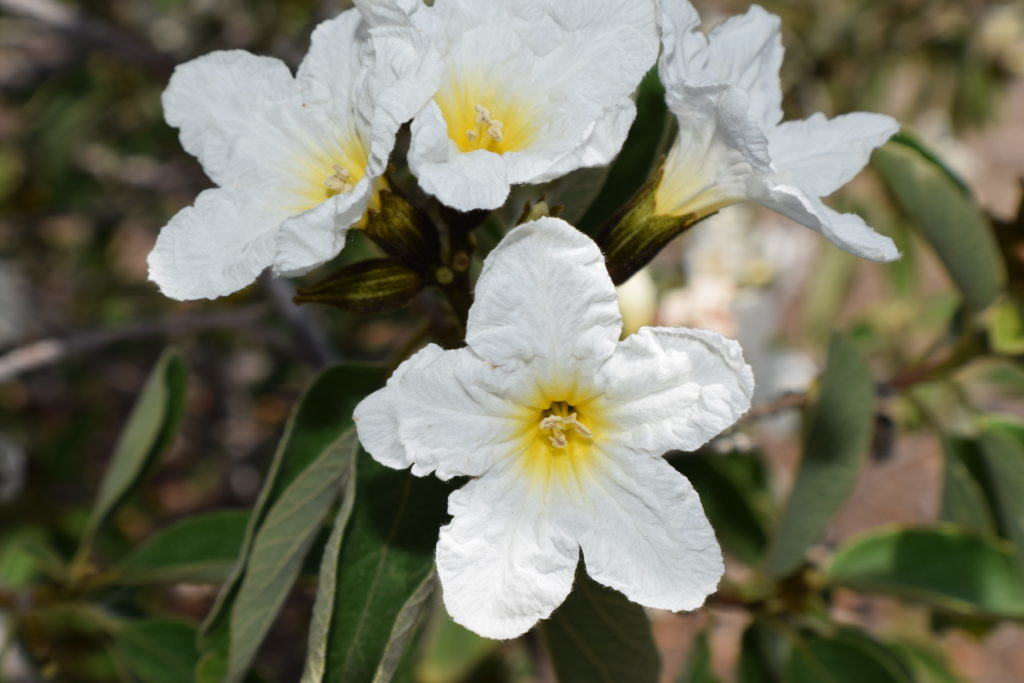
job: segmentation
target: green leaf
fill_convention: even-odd
[[[355,500],[355,487],[356,477],[349,476],[345,486],[345,490],[321,559],[316,596],[309,633],[306,663],[302,681],[319,681],[323,679],[330,624],[333,613],[337,581],[338,561],[343,537],[349,521]]]
[[[1006,286],[1007,274],[991,225],[976,203],[959,188],[945,168],[933,163],[934,155],[922,155],[920,143],[910,147],[897,140],[876,151],[873,162],[903,208],[913,219],[946,267],[969,307],[976,311],[983,310],[996,299]]]
[[[221,664],[226,667],[231,612],[252,551],[253,541],[268,512],[297,478],[352,425],[351,417],[355,407],[361,399],[382,385],[387,376],[382,369],[364,365],[342,364],[323,371],[314,381],[293,410],[275,454],[263,487],[251,515],[238,559],[228,579],[222,586],[218,597],[201,629],[200,647],[204,654],[203,667],[216,672],[218,659],[226,660]],[[203,679],[220,682],[219,678]]]
[[[122,432],[108,467],[92,510],[78,552],[78,558],[83,559],[88,555],[94,536],[106,518],[134,487],[148,467],[173,442],[185,409],[187,371],[184,361],[178,352],[172,349],[164,352],[151,373]]]
[[[1014,556],[1005,545],[989,538],[949,525],[931,529],[884,528],[856,537],[839,550],[825,576],[830,583],[859,591],[891,594],[920,601],[942,609],[965,615],[1019,618],[1024,617],[1024,584],[1017,572]]]
[[[652,683],[659,680],[660,660],[647,616],[642,607],[628,601],[623,595],[592,580],[581,565],[577,570],[575,585],[570,595],[548,620],[541,622],[538,628],[545,642],[560,683]]]
[[[637,115],[622,150],[611,166],[602,190],[578,224],[580,230],[591,235],[596,234],[633,196],[648,180],[657,166],[669,140],[668,132],[674,121],[669,115],[665,101],[665,93],[656,69],[652,69],[642,81],[637,93]]]
[[[703,630],[695,639],[687,666],[677,679],[677,683],[716,683],[720,680],[714,675],[711,666],[711,655],[708,632]]]
[[[148,619],[128,623],[116,633],[115,640],[117,650],[126,667],[143,683],[191,683],[198,658],[196,646],[196,629],[191,625],[181,622],[159,619]]]
[[[1018,566],[1024,579],[1024,445],[1009,428],[993,425],[980,434],[980,445],[994,496],[994,504],[1001,527],[1006,535],[1014,544]]]
[[[207,582],[215,583],[224,581],[231,572],[241,548],[250,515],[248,511],[226,510],[186,518],[156,533],[123,558],[115,568],[117,582],[127,585],[186,582],[198,583]]]
[[[762,558],[768,541],[764,513],[769,501],[766,474],[758,456],[750,454],[721,454],[705,451],[700,453],[679,455],[670,458],[671,464],[691,482],[699,494],[705,511],[719,540],[726,551],[747,564],[757,564]]]
[[[331,445],[292,482],[270,509],[254,540],[247,567],[231,612],[227,681],[238,681],[244,675],[299,573],[307,554],[335,500],[339,497],[346,481],[351,475],[359,445],[354,427]]]
[[[500,644],[496,641],[485,639],[455,623],[442,608],[435,611],[434,623],[431,628],[424,655],[416,670],[416,680],[422,683],[446,683],[465,680]]]
[[[876,683],[910,683],[911,679],[900,667],[894,664],[892,657],[883,655],[876,647],[868,645],[864,640],[844,637],[826,638],[810,636],[794,644],[785,671],[784,680],[788,683],[862,683],[867,680]]]
[[[450,487],[435,478],[417,478],[407,471],[394,471],[379,464],[363,453],[358,461],[355,505],[341,547],[333,590],[334,605],[330,612],[325,662],[307,661],[307,672],[322,673],[321,677],[311,676],[305,681],[390,681],[434,586],[434,552],[440,527],[445,518],[446,502]],[[319,656],[315,647],[309,656]]]
[[[985,491],[972,472],[972,467],[980,455],[978,446],[973,440],[954,438],[943,438],[944,460],[944,482],[940,518],[945,521],[952,522],[979,533],[995,535],[996,529],[989,504],[986,499]]]
[[[787,574],[799,565],[807,548],[820,539],[836,513],[852,491],[863,464],[872,437],[875,396],[873,383],[867,368],[850,341],[837,334],[830,345],[827,365],[821,380],[820,396],[809,418],[810,425],[804,442],[803,455],[793,488],[768,550],[765,569],[770,575],[778,577]]]
[[[300,289],[295,299],[298,304],[317,303],[330,305],[351,313],[369,314],[392,312],[405,306],[422,290],[426,283],[423,276],[415,270],[393,259],[381,258],[358,262],[344,267],[327,278],[307,288]]]

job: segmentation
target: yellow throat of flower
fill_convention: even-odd
[[[353,131],[337,139],[333,145],[319,147],[297,159],[296,187],[293,193],[296,199],[295,207],[289,207],[293,213],[299,213],[314,208],[333,196],[351,192],[365,176],[369,156],[369,152],[361,137]]]
[[[498,87],[489,87],[482,85],[482,79],[453,79],[437,94],[436,101],[441,110],[448,128],[449,135],[462,152],[485,150],[500,154],[522,150],[530,146],[536,135],[537,128],[533,108],[521,98],[500,91]]]
[[[520,436],[524,444],[521,457],[525,472],[533,484],[546,488],[554,483],[564,484],[580,479],[597,462],[602,435],[606,432],[605,422],[597,401],[570,393],[565,396],[571,400],[548,400],[548,396],[539,397],[539,402],[533,405],[547,405],[542,409],[532,408],[524,417]]]

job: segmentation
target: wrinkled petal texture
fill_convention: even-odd
[[[485,3],[462,0],[438,0],[431,9],[416,12],[411,19],[420,31],[409,31],[410,36],[429,34],[446,64],[437,96],[451,109],[471,112],[479,103],[505,124],[503,144],[481,149],[468,149],[457,141],[475,125],[471,117],[427,107],[416,120],[409,156],[410,165],[423,187],[448,205],[464,211],[497,208],[507,199],[511,184],[544,182],[581,167],[608,163],[620,149],[636,112],[629,98],[658,53],[654,3],[631,0],[497,0]],[[496,160],[463,160],[462,157],[495,156]]]
[[[588,517],[587,527],[580,540],[587,571],[596,581],[622,592],[628,599],[648,607],[677,611],[698,609],[716,588],[724,570],[722,555],[713,530],[705,515],[698,495],[688,480],[662,459],[638,453],[608,453],[599,472],[594,474],[585,491],[586,502],[583,509]]]
[[[731,18],[706,34],[699,30],[699,16],[687,0],[660,0],[663,49],[660,70],[670,108],[676,115],[682,132],[669,154],[657,202],[660,212],[672,215],[696,214],[699,218],[742,200],[753,200],[823,234],[840,248],[867,259],[884,262],[900,258],[892,240],[871,230],[857,215],[837,213],[819,201],[850,181],[868,162],[871,152],[898,131],[898,124],[888,116],[856,112],[830,120],[819,113],[803,121],[781,123],[781,92],[778,75],[783,55],[778,18],[755,5],[743,15]],[[716,87],[728,93],[709,98]]]
[[[535,374],[542,377],[588,377],[614,353],[622,327],[616,292],[604,264],[604,257],[594,242],[564,221],[556,218],[544,218],[513,229],[487,258],[476,288],[476,300],[470,312],[466,340],[470,347],[485,360],[499,366],[520,363],[530,366]]]
[[[223,271],[198,279],[211,285],[209,290],[200,289],[195,282],[170,282],[167,278],[197,270],[191,263],[166,263],[167,259],[186,258],[190,251],[180,247],[155,258],[164,265],[150,274],[164,292],[191,292],[189,298],[211,298],[228,294],[250,283],[265,267],[289,275],[304,273],[334,258],[343,249],[347,229],[362,217],[389,156],[400,122],[378,112],[401,109],[400,86],[386,68],[378,67],[368,40],[369,26],[355,9],[319,25],[312,35],[310,50],[294,78],[283,62],[238,51],[215,52],[179,66],[162,98],[168,124],[179,128],[183,147],[199,159],[210,178],[246,207],[245,216],[259,216],[247,231],[254,246],[243,248],[246,233],[233,227],[240,219],[200,226],[194,222],[210,212],[189,212],[190,234],[204,232],[202,243],[209,253],[201,260],[204,268]],[[339,167],[346,176],[336,183],[348,182],[338,191],[327,187]],[[387,107],[376,96],[390,96]],[[235,282],[234,289],[224,291],[227,282]]]
[[[455,621],[481,635],[493,639],[515,638],[528,630],[539,620],[548,617],[570,592],[579,555],[578,529],[572,528],[576,515],[559,500],[545,499],[521,475],[514,463],[510,464],[468,484],[450,496],[448,510],[454,520],[440,531],[436,560],[446,608]]]
[[[373,394],[360,403],[354,414],[358,435],[365,448],[381,463],[396,469],[411,467],[414,474],[424,476],[434,473],[441,478],[482,475],[494,464],[515,454],[523,406],[516,400],[525,394],[529,376],[519,365],[500,369],[483,361],[470,348],[446,352],[436,345],[430,345],[402,364],[383,389]]]
[[[623,341],[596,379],[597,385],[605,387],[604,399],[609,406],[608,419],[615,425],[614,446],[660,456],[671,449],[694,451],[735,422],[749,408],[754,386],[752,370],[745,364],[739,344],[712,332],[679,328],[642,328],[639,332]]]
[[[445,606],[455,621],[487,638],[515,638],[552,613],[570,591],[581,547],[588,573],[642,605],[673,610],[696,609],[714,591],[723,571],[721,552],[692,485],[659,457],[671,449],[697,449],[748,410],[754,381],[736,343],[698,330],[646,328],[620,343],[621,324],[614,290],[601,255],[593,241],[560,219],[546,218],[515,228],[487,258],[470,316],[466,348],[447,352],[432,344],[401,365],[384,388],[364,400],[355,411],[356,428],[364,448],[381,463],[421,475],[477,477],[449,497],[450,523],[441,529],[436,558]],[[592,431],[571,433],[559,447],[544,423],[562,400],[573,405]]]

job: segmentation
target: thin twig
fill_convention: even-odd
[[[223,311],[204,311],[183,314],[163,320],[103,330],[90,330],[59,337],[51,337],[17,347],[0,356],[0,382],[9,381],[25,373],[62,362],[70,358],[94,352],[113,345],[136,340],[158,337],[176,337],[214,329],[230,329],[252,325],[265,317],[268,311],[265,305],[254,305],[238,309]]]
[[[754,406],[742,417],[742,422],[753,421],[773,416],[781,412],[788,410],[802,407],[808,402],[807,393],[787,393],[772,401]]]

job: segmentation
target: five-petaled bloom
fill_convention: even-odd
[[[388,64],[378,65],[370,37],[375,27],[355,9],[321,24],[313,34],[310,50],[294,77],[283,62],[237,50],[211,53],[178,67],[162,99],[167,121],[179,129],[184,148],[199,159],[206,173],[219,187],[202,192],[193,205],[179,212],[162,231],[149,258],[150,276],[167,296],[183,300],[222,297],[248,285],[268,266],[283,274],[302,274],[334,258],[344,246],[347,229],[360,222],[380,183],[400,125],[413,116],[424,96],[421,73],[411,66],[397,73],[392,63],[404,55],[389,56]]]
[[[470,314],[465,348],[447,352],[431,344],[399,367],[385,388],[365,399],[354,412],[360,441],[377,461],[394,468],[412,467],[413,474],[474,478],[448,499],[452,522],[441,529],[436,558],[446,608],[456,621],[486,637],[511,639],[551,614],[570,591],[581,548],[589,575],[643,605],[677,611],[697,609],[715,589],[723,571],[722,555],[694,488],[661,457],[670,449],[695,450],[730,425],[748,409],[754,381],[737,344],[714,333],[677,328],[644,328],[620,343],[622,325],[614,289],[599,249],[591,240],[560,219],[546,218],[515,228],[487,258]]]
[[[360,7],[380,13],[379,21],[392,20],[395,29],[386,36],[388,51],[419,51],[424,63],[438,62],[441,67],[431,95],[413,121],[409,163],[421,186],[447,205],[460,210],[494,209],[505,203],[512,184],[537,183],[554,179],[576,169],[607,164],[619,151],[637,111],[630,97],[659,52],[654,0],[436,0],[431,8],[416,0],[359,0]]]
[[[820,200],[851,180],[866,164],[872,151],[899,130],[898,122],[885,115],[853,112],[830,120],[820,113],[801,121],[780,122],[782,94],[778,75],[783,56],[779,19],[754,4],[746,14],[727,20],[706,35],[698,30],[701,18],[687,0],[660,0],[663,48],[659,71],[667,92],[667,103],[679,122],[679,135],[666,160],[655,200],[655,214],[700,219],[732,204],[748,200],[757,202],[825,235],[840,248],[875,261],[893,261],[900,256],[892,240],[871,230],[858,215],[837,213]]]

